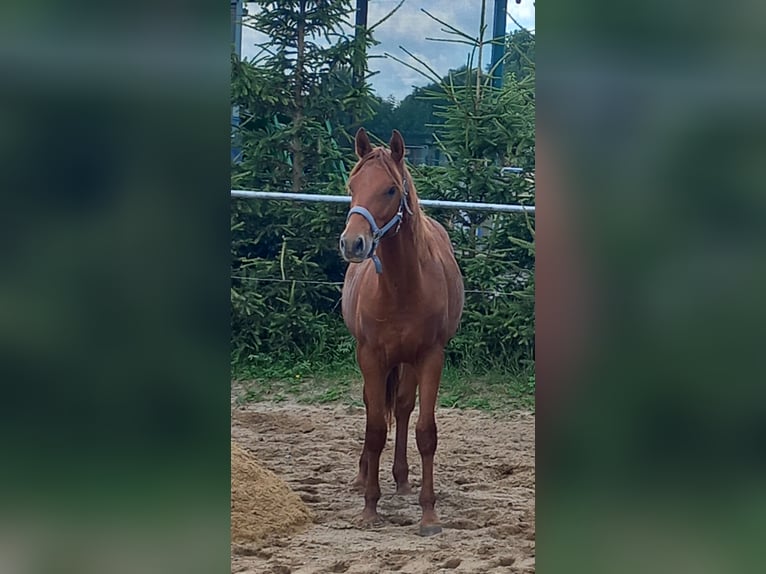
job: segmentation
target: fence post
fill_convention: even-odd
[[[503,81],[503,65],[502,61],[505,51],[506,14],[507,8],[507,0],[494,0],[493,38],[491,56],[491,70],[497,64],[497,68],[494,69],[492,82],[494,87],[498,88],[502,87]]]

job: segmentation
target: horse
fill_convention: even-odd
[[[419,501],[422,511],[419,532],[421,536],[431,536],[442,531],[435,508],[433,465],[437,442],[435,409],[444,361],[444,347],[457,331],[464,305],[463,277],[445,228],[422,211],[415,186],[404,161],[405,143],[399,131],[393,130],[388,149],[373,147],[363,127],[355,134],[355,150],[358,160],[349,175],[348,183],[351,205],[339,243],[340,253],[348,265],[342,291],[342,314],[346,325],[356,341],[356,359],[363,377],[363,397],[366,410],[366,424],[364,444],[359,461],[359,471],[353,485],[364,492],[365,506],[358,523],[367,526],[383,523],[376,509],[380,497],[379,474],[380,458],[393,417],[396,421],[395,458],[392,471],[397,494],[411,494],[407,456],[408,425],[419,388],[419,414],[416,424],[416,442],[422,461],[422,477]]]

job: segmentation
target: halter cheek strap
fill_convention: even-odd
[[[379,258],[375,255],[375,251],[381,238],[395,225],[397,225],[397,231],[402,219],[402,211],[401,207],[395,216],[382,228],[378,228],[373,216],[365,207],[357,206],[350,209],[347,218],[347,222],[351,215],[356,213],[364,217],[368,222],[372,231],[372,243],[371,248],[365,258],[372,258],[377,274],[382,273],[382,266]]]
[[[377,274],[382,273],[382,265],[379,259],[374,253],[382,237],[395,226],[397,233],[402,222],[404,210],[412,216],[412,212],[407,201],[408,191],[406,178],[403,178],[403,190],[398,211],[392,218],[392,219],[381,228],[378,227],[372,214],[365,208],[361,206],[356,206],[350,209],[347,216],[346,223],[355,212],[365,218],[369,224],[372,232],[372,242],[370,250],[364,258],[372,258],[375,268]]]

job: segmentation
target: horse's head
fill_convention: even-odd
[[[374,252],[380,239],[387,233],[397,231],[406,212],[412,214],[408,200],[408,187],[404,162],[404,140],[397,130],[393,131],[389,144],[390,152],[380,148],[373,148],[364,129],[360,128],[355,137],[355,148],[359,160],[351,172],[349,180],[349,190],[351,194],[351,205],[346,226],[340,237],[340,252],[347,262],[357,263],[372,257],[380,273],[380,264]]]

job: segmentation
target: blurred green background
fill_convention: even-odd
[[[0,10],[0,182],[4,200],[0,212],[0,340],[2,395],[0,399],[0,562],[16,572],[225,571],[229,566],[229,350],[228,346],[229,64],[230,21],[226,4],[158,2],[130,3],[5,3]]]
[[[766,337],[766,290],[765,225],[766,79],[760,56],[764,50],[764,5],[754,2],[696,4],[674,1],[629,4],[547,2],[538,14],[540,45],[538,49],[538,289],[537,293],[538,563],[541,572],[754,572],[764,569],[761,535],[766,525],[764,467],[766,448],[766,394],[762,347]],[[557,319],[546,310],[565,306],[571,311]],[[552,268],[564,252],[568,265]]]

